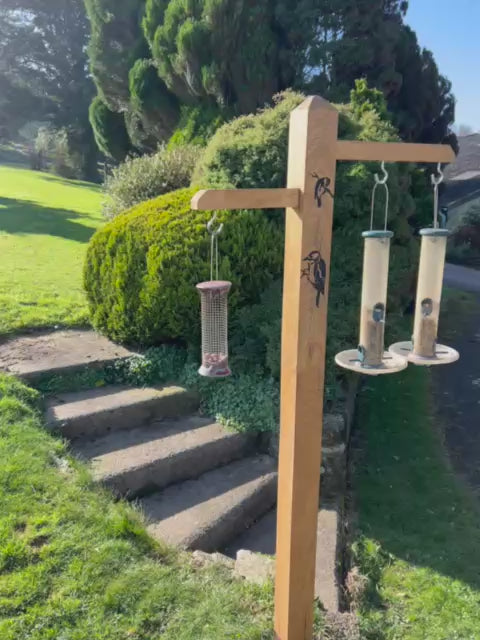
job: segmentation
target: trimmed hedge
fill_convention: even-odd
[[[357,346],[363,251],[361,232],[369,227],[370,202],[375,173],[380,169],[379,163],[341,163],[337,164],[334,225],[331,268],[327,352],[327,382],[333,385],[339,370],[333,363],[334,354],[340,350]],[[300,94],[288,91],[277,96],[275,105],[254,115],[240,117],[222,126],[211,139],[195,169],[193,183],[206,186],[246,188],[286,186],[289,113],[305,98]],[[426,203],[429,220],[431,215],[431,194],[420,171],[404,164],[388,164],[390,201],[389,228],[394,231],[390,263],[387,341],[396,319],[410,300],[417,262],[418,242],[413,235]],[[279,376],[281,289],[278,282],[262,299],[262,304],[242,311],[232,325],[232,363],[236,358],[246,367],[253,362],[262,366],[267,374]],[[339,138],[378,141],[397,141],[398,135],[390,121],[380,92],[368,88],[361,80],[352,94],[352,104],[339,106]],[[374,224],[383,226],[383,193],[379,191]],[[273,222],[284,218],[276,212],[270,216]]]
[[[210,278],[209,240],[206,225],[212,213],[190,210],[190,200],[196,190],[182,189],[141,204],[110,222],[93,236],[88,249],[84,272],[84,282],[94,327],[117,341],[149,345],[171,340],[179,340],[189,343],[196,343],[199,335],[199,297],[194,284]],[[283,235],[281,226],[273,223],[260,211],[218,212],[219,220],[226,223],[220,239],[220,276],[233,282],[230,298],[230,309],[233,315],[238,308],[257,302],[263,290],[282,273]]]

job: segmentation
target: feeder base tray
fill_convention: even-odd
[[[413,344],[410,340],[393,344],[389,348],[390,353],[401,356],[408,359],[408,361],[416,365],[425,366],[439,365],[452,363],[459,359],[459,353],[453,348],[443,345],[437,344],[435,356],[431,358],[417,355],[413,353]]]
[[[224,368],[207,367],[203,365],[199,368],[198,372],[201,376],[213,378],[218,378],[227,377],[231,375],[231,371],[228,367]]]
[[[386,351],[384,353],[381,365],[377,366],[363,366],[359,358],[359,354],[357,349],[352,349],[338,353],[335,357],[335,362],[343,368],[366,375],[375,376],[399,372],[408,366],[408,362],[406,356],[400,356]]]

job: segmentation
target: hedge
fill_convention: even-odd
[[[204,186],[245,188],[285,186],[288,148],[288,129],[290,113],[305,97],[300,94],[288,91],[276,97],[275,105],[254,115],[242,116],[222,126],[211,139],[195,169],[193,183]],[[339,162],[337,166],[328,327],[327,360],[327,378],[332,384],[338,370],[332,362],[336,351],[357,345],[363,249],[361,234],[369,225],[371,192],[374,182],[374,173],[380,171],[379,163],[353,163]],[[417,261],[418,242],[413,235],[419,219],[423,219],[425,205],[428,209],[427,218],[431,219],[431,198],[423,174],[410,165],[388,164],[390,197],[389,226],[395,234],[392,244],[390,265],[387,337],[396,317],[408,303],[412,293]],[[268,374],[279,376],[280,326],[281,306],[280,301],[281,287],[277,285],[269,290],[262,303],[240,313],[232,327],[232,359],[237,354],[247,367],[255,352],[261,356],[260,363]],[[379,141],[398,141],[398,134],[390,122],[380,94],[360,81],[352,94],[352,104],[339,106],[339,138]],[[375,223],[383,226],[383,193],[378,194]],[[272,221],[283,220],[283,216],[276,212],[270,215]]]
[[[94,235],[88,248],[84,272],[84,282],[94,327],[117,341],[149,345],[172,340],[196,344],[199,334],[199,297],[194,284],[210,278],[209,241],[206,225],[212,213],[190,210],[190,199],[196,191],[184,188],[141,204],[114,219]],[[282,272],[282,227],[272,222],[260,211],[218,212],[218,220],[225,222],[224,231],[220,237],[220,276],[233,282],[229,305],[233,315],[239,307],[257,302],[262,291]]]
[[[211,139],[195,169],[192,189],[175,192],[145,203],[120,216],[93,237],[87,256],[85,282],[94,325],[114,339],[151,345],[170,340],[180,340],[198,346],[199,306],[194,284],[209,277],[209,248],[205,225],[211,213],[190,211],[189,200],[197,186],[276,187],[286,184],[289,114],[305,97],[290,91],[277,97],[275,105],[254,115],[243,116],[220,127]],[[220,240],[221,276],[234,282],[231,297],[232,357],[239,356],[245,367],[260,366],[267,373],[278,376],[279,358],[280,298],[284,237],[283,212],[236,211],[228,213],[220,212],[220,219],[227,222]],[[327,376],[334,377],[333,353],[337,350],[357,345],[363,247],[361,232],[368,228],[373,174],[380,169],[378,163],[338,163],[335,193],[335,208],[330,291]],[[411,190],[422,204],[429,203],[425,180],[410,165],[389,165],[390,212],[388,225],[395,233],[391,253],[387,335],[395,315],[407,304],[411,295],[418,245],[413,232],[419,216]],[[352,104],[340,106],[339,138],[386,141],[399,139],[383,108],[378,112],[379,95],[361,85]],[[376,224],[383,224],[383,203],[379,193]],[[263,307],[267,302],[272,311],[266,314]]]

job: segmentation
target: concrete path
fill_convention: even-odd
[[[444,275],[444,285],[450,287],[472,292],[476,292],[480,293],[480,270],[476,270],[458,265],[446,264]]]
[[[0,370],[17,375],[29,380],[40,377],[46,373],[50,374],[70,372],[80,369],[86,366],[95,367],[100,367],[115,360],[133,355],[131,351],[90,330],[66,330],[40,334],[16,337],[0,344]]]
[[[445,441],[454,469],[474,490],[480,498],[480,312],[467,321],[465,328],[461,328],[448,343],[460,352],[460,360],[452,365],[431,368],[438,416],[445,431]],[[480,310],[480,271],[454,265],[446,265],[444,284],[450,287],[478,293],[479,306]]]

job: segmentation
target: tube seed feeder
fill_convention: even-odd
[[[385,352],[384,347],[384,334],[386,314],[390,244],[393,232],[387,230],[387,225],[389,194],[387,183],[388,175],[382,162],[383,179],[381,179],[375,173],[375,183],[372,194],[370,230],[362,233],[364,240],[364,253],[360,324],[360,336],[358,348],[344,351],[337,354],[335,360],[338,365],[346,369],[370,375],[377,375],[397,372],[407,367],[407,359],[403,356]],[[384,230],[373,230],[373,219],[376,189],[380,185],[384,185],[386,194],[385,221]]]
[[[421,242],[421,248],[415,310],[414,327],[412,341],[401,342],[393,344],[389,349],[391,353],[405,356],[413,364],[426,366],[452,363],[458,359],[459,355],[456,350],[446,346],[437,344],[438,327],[447,241],[449,233],[447,229],[438,228],[438,187],[444,178],[439,164],[439,177],[431,176],[432,183],[434,187],[434,228],[425,228],[420,230]]]
[[[197,284],[196,287],[200,294],[201,306],[202,363],[198,371],[199,374],[205,377],[217,378],[230,376],[231,372],[228,363],[228,295],[232,283],[218,279],[218,236],[224,227],[222,223],[215,231],[213,227],[216,217],[216,213],[208,223],[207,228],[211,236],[211,280]],[[214,255],[216,266],[216,279],[213,278],[214,266]]]

